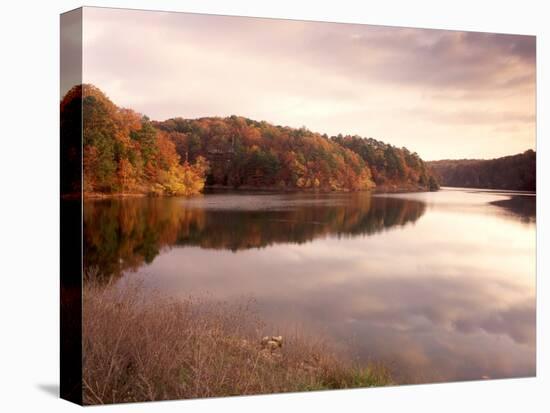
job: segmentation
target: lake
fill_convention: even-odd
[[[175,296],[206,295],[212,299],[229,301],[253,298],[258,314],[271,325],[289,326],[328,338],[360,362],[372,360],[387,363],[400,382],[411,383],[535,376],[536,257],[535,196],[527,193],[445,188],[437,192],[392,194],[348,193],[319,194],[309,193],[211,193],[193,198],[142,198],[87,201],[84,206],[85,266],[98,268],[103,277],[114,276],[118,283],[131,279],[140,280],[145,287]]]

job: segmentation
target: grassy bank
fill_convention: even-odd
[[[262,347],[261,339],[266,329],[248,305],[233,305],[193,299],[175,300],[158,295],[147,297],[138,286],[130,286],[123,290],[108,286],[101,286],[88,282],[84,289],[83,325],[84,375],[84,404],[94,404],[131,402],[185,398],[194,398],[363,387],[386,385],[391,382],[388,372],[381,366],[369,365],[361,368],[338,356],[327,344],[309,337],[281,332],[268,332],[283,334],[283,346],[274,350]]]

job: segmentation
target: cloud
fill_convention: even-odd
[[[435,113],[424,109],[411,109],[409,112],[410,116],[426,119],[430,119],[431,121],[448,125],[456,124],[463,125],[500,125],[501,128],[511,123],[516,124],[530,124],[534,125],[536,118],[534,114],[512,111],[494,111],[484,110],[478,111],[469,109],[457,111],[439,111]]]
[[[534,79],[535,48],[534,37],[528,36],[429,30],[423,29],[379,28],[375,26],[341,25],[338,31],[331,32],[330,35],[318,36],[314,41],[316,53],[320,63],[333,65],[336,70],[345,70],[347,74],[365,79],[373,77],[381,81],[395,84],[466,90],[479,87],[490,90],[513,87],[526,84],[532,86]],[[336,54],[326,54],[331,48]],[[351,36],[350,31],[357,32]]]
[[[379,26],[217,16],[194,14],[84,8],[84,81],[96,84],[119,105],[128,106],[159,120],[179,116],[188,117],[240,115],[294,127],[305,126],[312,130],[333,135],[340,133],[377,137],[399,146],[407,146],[427,159],[458,157],[496,157],[533,148],[535,141],[535,37],[527,36],[387,27]],[[516,129],[508,127],[513,123],[520,126]]]
[[[534,299],[525,302],[513,305],[513,306],[495,311],[479,319],[477,317],[467,318],[460,318],[454,321],[454,324],[457,329],[465,333],[472,333],[479,329],[489,334],[504,334],[508,336],[518,343],[533,345],[535,344],[535,330],[534,328],[536,320],[536,307]]]

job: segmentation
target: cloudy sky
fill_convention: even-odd
[[[449,158],[491,158],[520,152],[535,147],[535,37],[528,36],[476,33],[343,24],[93,8],[85,8],[83,22],[83,82],[98,85],[117,105],[132,108],[158,121],[173,117],[227,116],[234,114],[294,127],[306,126],[310,130],[331,135],[341,133],[372,137],[416,151],[426,160]]]

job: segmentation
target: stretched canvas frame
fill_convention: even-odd
[[[60,351],[61,361],[60,393],[62,398],[78,404],[94,404],[118,402],[118,399],[97,396],[87,400],[83,395],[87,392],[92,391],[84,380],[83,366],[85,355],[83,349],[83,293],[92,271],[86,271],[85,223],[84,216],[87,205],[87,197],[108,198],[112,196],[125,198],[140,195],[159,197],[175,195],[185,197],[204,191],[204,187],[214,190],[226,190],[230,185],[248,191],[267,191],[277,190],[285,193],[304,192],[308,194],[339,193],[346,193],[378,190],[382,192],[428,192],[438,190],[441,182],[452,187],[464,186],[486,190],[505,191],[510,200],[500,199],[492,200],[486,204],[506,210],[501,214],[514,216],[516,220],[528,226],[531,232],[525,235],[526,242],[525,247],[529,255],[529,266],[525,269],[518,267],[517,271],[527,278],[526,297],[520,305],[515,302],[511,303],[503,301],[502,307],[482,320],[473,320],[467,317],[447,320],[452,328],[466,334],[502,334],[510,348],[524,347],[528,350],[522,350],[517,362],[509,373],[498,371],[496,378],[515,377],[530,377],[536,375],[536,339],[535,335],[536,305],[536,291],[534,287],[535,274],[534,269],[536,257],[533,249],[535,241],[530,238],[534,233],[535,217],[534,202],[528,201],[526,207],[523,199],[529,195],[535,197],[536,180],[535,157],[534,147],[535,141],[534,134],[526,151],[517,155],[490,160],[476,164],[444,159],[432,162],[424,162],[416,153],[405,148],[389,145],[389,152],[382,166],[372,167],[365,173],[363,168],[369,163],[357,155],[361,151],[356,149],[356,155],[351,155],[360,137],[336,135],[329,138],[327,134],[313,133],[316,139],[325,139],[338,154],[332,158],[330,153],[332,149],[328,149],[326,153],[319,150],[318,158],[326,157],[330,158],[324,171],[331,168],[333,164],[342,159],[342,168],[346,168],[346,177],[331,170],[324,177],[322,172],[310,176],[305,173],[299,177],[289,177],[286,182],[280,174],[270,182],[264,177],[269,173],[272,163],[278,165],[286,154],[277,152],[273,149],[260,154],[254,159],[259,163],[269,164],[269,167],[258,167],[251,172],[245,168],[241,175],[249,176],[216,175],[216,170],[233,161],[235,154],[239,149],[241,137],[232,135],[222,146],[205,150],[197,157],[192,151],[188,142],[185,150],[178,154],[178,165],[184,168],[173,177],[167,175],[172,169],[166,168],[162,172],[167,176],[161,184],[157,182],[146,182],[147,186],[146,193],[137,193],[144,188],[145,183],[139,180],[143,177],[127,178],[124,172],[123,163],[118,159],[117,170],[120,188],[108,194],[97,193],[99,185],[90,190],[91,182],[86,180],[84,142],[84,135],[86,112],[83,101],[87,97],[91,96],[102,100],[105,92],[88,83],[84,75],[84,60],[86,59],[84,46],[84,35],[87,28],[85,14],[91,8],[80,8],[61,15],[60,21],[61,33],[60,55],[61,81],[60,164],[61,182],[60,221],[61,269],[60,318],[61,322],[60,337],[61,347]],[[360,203],[361,208],[371,209],[366,214],[358,216],[369,222],[366,229],[358,226],[350,229],[343,224],[350,225],[349,218],[356,210],[343,208],[342,221],[337,225],[335,220],[330,223],[338,227],[325,227],[317,231],[300,227],[303,233],[297,235],[291,232],[297,229],[289,224],[288,216],[275,216],[265,220],[260,226],[261,230],[275,232],[280,229],[283,235],[269,235],[267,241],[249,242],[230,242],[223,249],[235,253],[241,249],[266,248],[273,244],[282,243],[278,237],[285,239],[294,236],[293,243],[300,245],[323,237],[326,231],[327,237],[341,238],[352,237],[359,229],[361,234],[383,233],[390,228],[399,228],[414,225],[426,212],[431,204],[424,202],[422,206],[418,200],[412,200],[405,206],[401,206],[394,211],[388,212],[384,209],[389,207],[385,204],[379,210],[376,201],[366,207]],[[388,378],[383,365],[379,369],[370,365],[353,372],[353,378],[339,378],[337,385],[323,383],[316,386],[305,385],[299,388],[291,388],[292,391],[321,390],[335,388],[364,387],[380,385],[401,384],[400,381]],[[530,138],[535,126],[534,110],[532,114],[515,114],[511,112],[482,114],[474,111],[465,111],[458,113],[446,113],[440,116],[444,122],[477,122],[481,125],[485,122],[501,121],[503,116],[511,116],[512,128],[525,124],[525,132]],[[533,72],[527,74],[526,89],[530,94],[536,86],[534,82],[534,66],[535,40],[534,36],[520,36],[516,38],[498,38],[504,45],[500,51],[505,50],[510,52],[520,65],[527,61],[533,64]],[[253,342],[244,340],[244,347],[250,346],[263,357],[267,357],[270,363],[277,363],[287,338],[274,333],[262,336]],[[394,159],[394,153],[399,159],[408,157],[412,160],[407,165],[407,181],[400,185],[397,171],[394,178],[384,175],[389,167],[389,160]],[[213,232],[219,229],[221,235],[233,235],[242,227],[230,227],[232,214],[225,215],[221,214],[215,217],[224,223],[228,228],[213,227]],[[224,119],[235,124],[253,126],[261,129],[266,124],[262,119],[254,120],[242,118],[238,114]],[[295,124],[289,133],[291,139],[310,139],[312,133],[305,127],[300,128]],[[170,133],[169,126],[160,121],[144,118],[148,128],[152,124],[157,133],[163,136]],[[430,307],[423,312],[421,306],[416,306],[419,318],[431,321],[439,319],[440,315],[432,312]],[[491,170],[499,169],[503,178],[498,182],[486,176],[484,168]],[[155,245],[161,249],[165,247],[170,248],[178,243],[189,242],[183,245],[202,246],[199,242],[179,239],[168,245]],[[483,380],[493,378],[491,375],[463,376],[456,374],[457,380]],[[322,218],[317,221],[317,211],[311,216],[302,215],[300,219],[319,226],[323,224]],[[314,363],[313,367],[303,360],[300,365],[307,374],[320,367]],[[241,19],[261,25],[262,19],[242,17],[233,17],[233,19]],[[393,194],[386,203],[399,203],[400,195]],[[521,78],[503,79],[502,84],[513,84],[514,81],[523,82]],[[473,178],[463,178],[476,168],[482,171]],[[182,368],[181,377],[184,382],[190,373]],[[247,221],[244,227],[251,228],[250,233],[254,233],[253,222]],[[137,168],[140,161],[135,164],[133,160],[125,166]],[[404,77],[398,82],[405,82],[407,77],[396,72],[392,75]],[[192,182],[183,189],[181,183],[185,179]],[[192,181],[200,174],[204,179],[199,183]],[[298,111],[303,109],[301,105],[288,104]],[[138,131],[137,127],[124,138],[135,139],[131,133]],[[321,199],[314,199],[313,204],[326,201],[321,194]],[[234,395],[230,390],[225,394],[210,394],[214,396]],[[284,129],[287,125],[267,125],[271,127]],[[456,94],[451,98],[460,100],[464,95]],[[521,176],[518,186],[513,183],[517,176]],[[434,74],[432,74],[436,84],[441,80]],[[371,222],[377,219],[382,222],[377,226]],[[437,382],[436,378],[418,382]],[[124,401],[139,401],[148,400],[138,398]],[[409,110],[416,116],[422,111]],[[292,162],[300,162],[301,157],[297,156]],[[279,205],[268,207],[278,211]],[[355,38],[352,34],[351,39],[356,42],[361,36]],[[258,139],[272,138],[266,134]],[[309,163],[304,161],[302,167],[307,168]],[[455,77],[460,78],[463,73],[455,73]],[[416,161],[419,166],[417,171],[413,165]],[[94,267],[94,271],[102,272],[101,268]],[[312,201],[299,199],[298,203]],[[432,293],[445,294],[447,290]],[[374,139],[373,145],[382,144]],[[394,169],[399,170],[401,164],[397,164]],[[469,35],[479,35],[480,39],[487,40],[480,34]],[[266,221],[278,223],[266,225]],[[356,321],[349,317],[346,322]],[[319,25],[324,23],[304,22]],[[439,381],[454,381],[447,378]],[[155,12],[140,11],[141,14]],[[469,33],[461,32],[466,38]],[[256,391],[255,393],[266,393],[266,391]],[[237,205],[240,209],[248,206]],[[109,9],[105,9],[105,13],[109,14]],[[406,35],[400,41],[406,41]],[[106,96],[105,100],[113,104]],[[246,139],[255,139],[247,135]],[[453,44],[446,44],[450,49]],[[192,225],[199,225],[193,220]],[[209,16],[213,19],[220,16]],[[142,184],[139,190],[134,189]],[[257,221],[265,219],[261,216]],[[145,129],[142,124],[140,131]],[[209,28],[203,28],[206,33]],[[295,36],[300,36],[299,30]],[[124,257],[119,257],[122,263]],[[515,260],[512,266],[518,264]],[[414,285],[409,288],[414,291]],[[202,162],[203,154],[206,159]],[[511,107],[515,107],[515,100]],[[205,208],[207,216],[209,210]],[[134,180],[140,181],[137,185]],[[209,15],[202,18],[208,19]],[[446,45],[443,41],[442,47]]]

